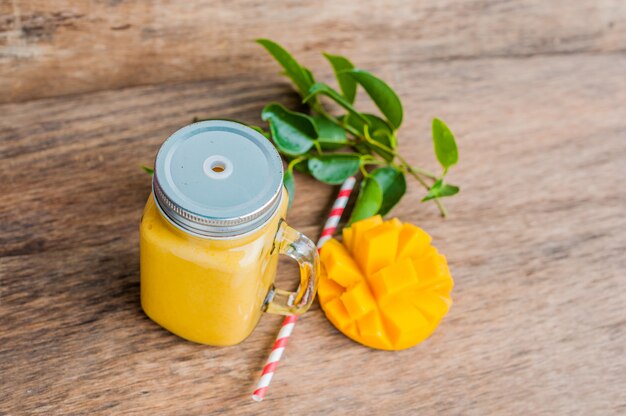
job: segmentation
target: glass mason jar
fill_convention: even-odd
[[[177,335],[195,342],[217,346],[226,346],[240,343],[252,332],[263,311],[280,314],[301,314],[309,308],[316,292],[319,261],[315,245],[306,237],[285,223],[288,196],[283,186],[283,166],[279,154],[267,138],[253,129],[233,121],[211,120],[192,124],[177,131],[164,142],[156,157],[153,181],[153,191],[146,204],[140,226],[140,275],[142,308],[152,320]],[[300,284],[296,293],[274,288],[278,254],[285,254],[296,260],[300,267]]]

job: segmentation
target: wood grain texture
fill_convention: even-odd
[[[372,58],[370,68],[390,79],[405,102],[405,122],[400,137],[402,151],[413,162],[436,169],[428,134],[430,117],[440,116],[450,124],[459,139],[460,162],[449,179],[463,188],[460,195],[446,201],[452,217],[441,221],[433,205],[418,203],[423,194],[415,183],[393,214],[424,227],[448,259],[456,282],[453,309],[432,338],[410,350],[393,353],[370,350],[348,340],[328,323],[317,305],[299,321],[265,402],[255,404],[249,397],[280,323],[280,317],[266,315],[250,338],[235,348],[213,348],[185,342],[152,323],[140,310],[138,272],[138,224],[150,187],[149,178],[137,166],[150,163],[161,141],[195,116],[234,118],[257,123],[262,105],[273,100],[296,106],[294,94],[265,61],[239,68],[242,73],[206,81],[142,87],[0,105],[0,414],[129,414],[318,414],[617,415],[626,412],[626,191],[624,184],[626,157],[626,54],[591,47],[580,52],[525,56],[485,56],[475,59],[438,60],[410,55],[389,60]],[[336,190],[298,174],[296,198],[288,219],[292,226],[316,238]],[[319,33],[300,48],[330,49],[332,33]],[[327,65],[318,57],[308,61],[322,79],[332,80]],[[278,277],[281,282],[293,281],[293,265],[286,263]],[[369,43],[353,44],[355,56],[366,56]],[[409,51],[427,47],[417,38],[403,44]],[[357,104],[368,108],[362,95]],[[595,10],[610,15],[610,8]]]
[[[522,1],[480,0],[410,1],[402,0],[318,1],[260,2],[253,0],[163,0],[157,1],[133,0],[0,0],[0,103],[129,86],[214,78],[248,73],[251,61],[260,70],[276,70],[252,40],[261,37],[269,37],[283,43],[307,64],[316,60],[319,49],[347,54],[364,67],[380,61],[411,62],[482,58],[487,57],[624,51],[626,35],[626,3],[622,0],[526,0]]]

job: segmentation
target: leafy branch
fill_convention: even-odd
[[[440,199],[459,193],[459,187],[445,183],[444,178],[450,168],[458,162],[458,152],[453,133],[442,120],[435,118],[432,122],[432,136],[436,157],[444,171],[438,175],[411,164],[398,152],[397,133],[403,121],[403,107],[400,99],[390,86],[369,72],[357,68],[346,58],[338,55],[324,54],[334,71],[339,87],[339,91],[327,84],[315,81],[313,73],[294,59],[292,55],[281,46],[267,38],[256,41],[267,50],[281,66],[310,110],[309,114],[290,110],[277,103],[270,103],[262,110],[262,119],[269,124],[271,138],[279,151],[288,161],[284,181],[291,203],[295,192],[294,169],[311,175],[321,182],[336,185],[360,171],[364,175],[350,222],[378,214],[385,215],[397,204],[406,192],[406,175],[413,177],[427,192],[422,202],[433,200],[437,205],[442,216],[446,217],[446,211]],[[380,111],[381,116],[358,111],[354,106],[358,85],[362,88]],[[322,102],[322,96],[333,101],[345,110],[344,114],[336,116],[328,112]]]

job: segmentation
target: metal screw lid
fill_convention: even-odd
[[[155,199],[162,212],[170,221],[183,230],[207,237],[230,237],[246,233],[259,227],[272,217],[280,204],[282,193],[283,167],[279,154],[267,138],[253,129],[237,122],[222,120],[209,120],[189,125],[175,132],[163,143],[156,157],[153,185]]]

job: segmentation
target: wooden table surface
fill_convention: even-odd
[[[251,60],[235,72],[179,84],[160,83],[58,97],[34,99],[25,85],[2,89],[23,102],[0,104],[0,414],[264,414],[520,414],[624,414],[626,407],[626,99],[625,8],[612,1],[574,2],[520,2],[518,15],[513,2],[450,2],[450,9],[432,8],[429,15],[398,13],[398,22],[381,24],[376,33],[366,34],[354,24],[341,34],[359,33],[359,41],[333,49],[332,34],[319,32],[320,42],[307,38],[305,62],[330,83],[333,76],[317,50],[346,53],[360,65],[387,78],[405,102],[405,122],[400,135],[400,148],[411,162],[435,168],[428,123],[434,115],[446,120],[458,137],[460,160],[449,179],[463,188],[459,196],[445,201],[451,216],[443,221],[432,204],[419,204],[423,195],[416,183],[392,214],[425,228],[448,259],[456,282],[453,308],[433,337],[412,349],[394,353],[371,350],[347,339],[331,326],[316,304],[299,322],[265,401],[257,404],[249,398],[282,318],[265,314],[255,332],[238,347],[215,348],[189,343],[160,328],[142,313],[139,302],[138,225],[150,188],[150,178],[137,167],[151,162],[162,140],[196,116],[234,118],[258,124],[262,105],[275,100],[295,107],[296,98],[262,50],[250,47]],[[300,175],[289,223],[315,239],[337,189]],[[533,41],[521,47],[494,46],[489,33],[461,29],[507,15],[511,26],[527,27]],[[421,31],[396,31],[424,21],[434,27],[453,17],[446,28],[478,34],[473,37],[440,33],[425,35],[430,45],[454,45],[429,57]],[[277,278],[284,283],[294,279],[294,266],[284,262]],[[545,17],[532,31],[528,10]],[[461,12],[483,5],[478,21]],[[286,32],[275,39],[297,44]],[[332,20],[338,9],[330,9],[322,18]],[[294,9],[279,10],[284,19]],[[463,56],[464,44],[473,53]]]

